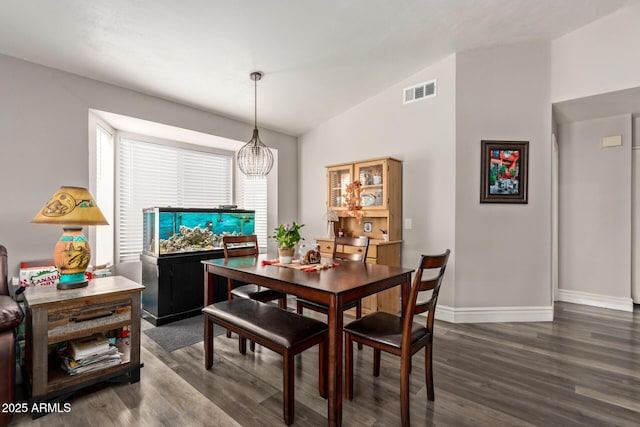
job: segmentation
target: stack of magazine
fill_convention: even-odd
[[[82,338],[69,341],[66,351],[61,354],[62,362],[61,367],[71,375],[83,374],[108,367],[121,364],[121,356],[116,346],[110,344],[109,339],[98,333],[89,337]]]

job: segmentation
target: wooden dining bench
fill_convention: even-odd
[[[246,339],[251,340],[271,350],[283,355],[283,398],[284,420],[287,425],[291,425],[294,420],[294,356],[299,353],[319,343],[319,393],[323,398],[327,398],[327,385],[326,381],[327,365],[327,334],[328,328],[325,323],[284,310],[272,305],[249,299],[240,298],[218,302],[203,308],[205,327],[204,343],[205,347],[205,367],[208,371],[213,365],[213,324],[217,324],[239,335],[241,342],[240,350],[242,354],[246,354]]]

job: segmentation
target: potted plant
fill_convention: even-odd
[[[297,224],[294,220],[293,225],[287,224],[286,226],[281,224],[281,225],[274,229],[274,235],[270,236],[278,242],[279,263],[288,264],[292,262],[295,246],[303,239],[298,231],[305,225],[303,224]]]

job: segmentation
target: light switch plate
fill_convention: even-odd
[[[412,219],[410,218],[405,218],[405,221],[404,228],[408,230],[408,229],[412,229]]]

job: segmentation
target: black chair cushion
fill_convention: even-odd
[[[299,302],[305,304],[306,306],[310,306],[315,308],[319,311],[326,313],[328,310],[328,306],[325,305],[320,303],[314,302],[301,298],[297,298],[297,302]],[[357,303],[361,300],[355,300],[357,301],[352,301],[343,305],[343,310],[347,310],[353,308],[357,306]]]
[[[241,298],[246,298],[255,300],[263,302],[266,302],[284,298],[286,298],[286,295],[268,288],[253,284],[246,284],[232,289],[231,293],[234,297]]]
[[[280,309],[275,306],[244,298],[239,298],[226,301],[219,302],[203,308],[203,314],[225,321],[274,343],[282,348],[290,348],[326,332],[328,328],[325,323],[295,313]]]
[[[358,319],[346,325],[343,329],[354,336],[368,339],[382,343],[397,348],[401,347],[403,324],[403,318],[386,312],[376,312],[359,319]],[[412,343],[429,335],[429,333],[426,327],[414,322],[412,328]]]

